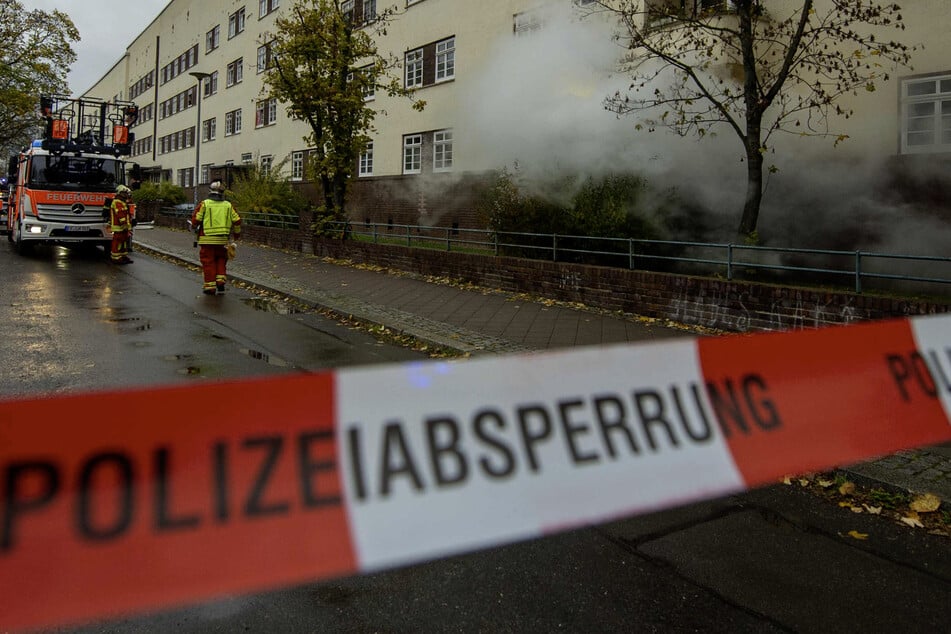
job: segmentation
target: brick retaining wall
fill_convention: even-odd
[[[949,312],[950,304],[898,299],[852,293],[689,276],[517,258],[464,254],[361,242],[314,239],[315,255],[347,259],[420,274],[458,279],[478,285],[570,302],[580,302],[588,306],[737,332],[800,329],[865,320]]]
[[[892,298],[851,293],[672,274],[510,257],[496,257],[351,241],[311,238],[307,230],[295,231],[249,226],[244,229],[244,239],[274,247],[313,252],[317,255],[351,260],[358,263],[369,263],[418,274],[457,279],[483,286],[571,302],[579,302],[591,307],[624,312],[735,332],[799,329],[866,320],[950,312],[951,304]],[[156,216],[156,224],[180,228],[185,220]]]

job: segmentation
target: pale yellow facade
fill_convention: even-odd
[[[379,10],[396,3],[401,12],[378,42],[381,50],[406,61],[408,52],[437,45],[444,55],[451,51],[451,74],[422,86],[415,94],[428,103],[424,111],[416,112],[406,100],[377,95],[371,103],[382,113],[375,122],[372,157],[360,165],[358,178],[371,179],[479,172],[508,165],[521,148],[525,154],[549,131],[545,154],[570,153],[575,140],[566,135],[565,148],[551,143],[575,125],[548,116],[562,106],[560,98],[588,101],[586,118],[613,117],[601,107],[609,84],[593,77],[602,72],[608,78],[614,70],[607,64],[558,85],[558,68],[546,63],[553,55],[584,56],[577,43],[566,37],[562,49],[533,49],[530,42],[554,20],[546,9],[556,5],[567,30],[587,3],[568,0],[378,0]],[[263,84],[257,66],[259,48],[274,29],[275,17],[291,9],[293,0],[172,0],[141,34],[131,34],[126,55],[108,68],[104,59],[104,76],[83,94],[108,99],[116,97],[135,101],[144,115],[134,130],[136,141],[133,159],[151,174],[192,186],[197,159],[199,182],[207,183],[209,166],[238,165],[253,160],[288,161],[284,174],[300,179],[291,158],[305,151],[306,126],[288,119],[281,104],[265,114],[264,124],[256,119]],[[943,126],[946,143],[909,145],[910,103],[904,84],[920,76],[948,76],[937,90],[951,89],[951,63],[944,44],[951,29],[951,11],[947,0],[914,0],[902,14],[908,29],[898,37],[904,42],[924,46],[914,54],[913,68],[895,70],[890,80],[849,100],[857,115],[835,126],[849,137],[849,152],[880,156],[908,153],[948,152],[951,148],[951,94],[934,96],[939,137]],[[553,74],[557,89],[544,96],[521,72],[534,72],[532,68]],[[510,120],[525,116],[523,128],[506,131],[501,141],[489,141],[506,115],[501,106],[509,108]],[[407,138],[421,136],[421,169],[407,169]],[[199,102],[187,92],[198,85],[193,73],[217,73],[217,84],[203,91]],[[793,10],[797,0],[775,0],[775,11]],[[243,30],[236,32],[236,14],[244,10]],[[615,152],[612,139],[604,138],[604,152]],[[235,127],[234,114],[240,112],[240,131]],[[240,82],[228,76],[240,68]],[[634,121],[613,124],[631,129]],[[522,103],[529,112],[517,112]],[[616,86],[625,83],[611,76]]]

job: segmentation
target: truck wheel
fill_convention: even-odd
[[[14,230],[14,236],[12,240],[14,245],[14,250],[20,255],[25,255],[31,251],[33,245],[28,241],[25,242],[22,238],[21,224],[18,222]]]

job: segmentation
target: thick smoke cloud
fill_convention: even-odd
[[[605,98],[629,87],[630,78],[615,71],[621,49],[613,37],[615,26],[598,18],[581,19],[571,9],[544,13],[544,28],[520,37],[504,36],[493,48],[494,56],[480,69],[471,93],[463,96],[466,124],[458,134],[459,144],[475,161],[474,169],[516,168],[524,183],[535,183],[542,193],[556,175],[596,176],[624,170],[643,174],[657,193],[674,187],[682,198],[707,210],[707,239],[734,240],[746,192],[746,167],[739,138],[725,124],[703,139],[680,137],[664,129],[638,130],[635,116],[617,117],[603,108]],[[780,170],[767,176],[767,187],[760,215],[759,234],[770,245],[815,248],[887,250],[895,252],[942,254],[949,237],[946,221],[919,204],[897,203],[882,179],[887,172],[885,161],[853,156],[846,143],[834,149],[831,139],[774,137],[775,149],[766,159]]]

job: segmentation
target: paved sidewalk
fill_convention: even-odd
[[[533,297],[455,284],[445,279],[436,283],[408,274],[394,274],[366,266],[333,263],[314,256],[261,246],[243,241],[238,243],[238,255],[229,265],[229,276],[367,323],[379,325],[426,342],[473,355],[519,353],[573,346],[645,341],[697,335],[695,331],[657,320],[599,312]],[[843,470],[865,484],[896,490],[935,493],[951,507],[951,445],[907,451]],[[193,246],[193,235],[184,230],[141,226],[135,232],[135,245],[188,264],[198,264],[198,249]],[[196,289],[201,285],[200,274],[195,276]]]

